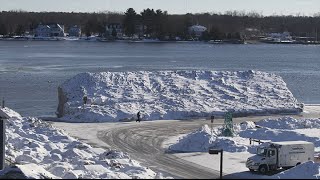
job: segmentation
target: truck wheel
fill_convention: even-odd
[[[268,171],[268,169],[266,165],[262,165],[260,166],[258,171],[262,174],[266,174]]]
[[[254,172],[254,169],[249,169],[250,172]]]

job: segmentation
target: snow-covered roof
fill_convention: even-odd
[[[189,30],[196,31],[201,31],[202,32],[207,30],[207,28],[203,26],[199,25],[192,25],[194,26],[191,26],[190,25]]]

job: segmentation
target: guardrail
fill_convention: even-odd
[[[264,142],[258,139],[249,138],[250,144],[251,146],[252,144],[252,142],[258,142],[259,144],[259,145],[263,143],[264,143]]]

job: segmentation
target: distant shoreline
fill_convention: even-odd
[[[255,40],[243,40],[245,41],[237,40],[219,40],[203,41],[181,40],[155,40],[151,39],[133,40],[126,39],[112,40],[100,39],[99,37],[83,38],[84,37],[79,38],[71,37],[72,38],[64,37],[47,38],[27,37],[20,37],[18,38],[0,38],[0,41],[47,41],[45,42],[52,41],[70,41],[91,42],[106,42],[127,43],[197,43],[218,44],[283,44],[294,45],[298,44],[307,45],[320,45],[320,42],[274,42],[270,41],[270,42]]]

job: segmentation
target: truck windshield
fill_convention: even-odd
[[[266,156],[267,154],[267,149],[263,148],[258,148],[257,150],[257,154],[261,156]]]

